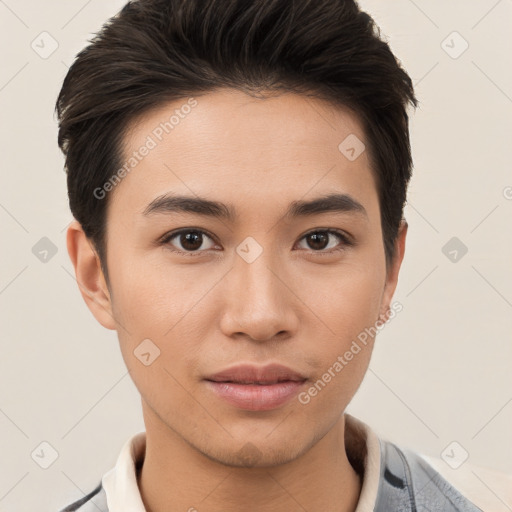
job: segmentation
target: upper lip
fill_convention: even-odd
[[[220,382],[251,383],[273,384],[282,381],[296,381],[298,382],[307,380],[307,378],[298,372],[279,364],[269,364],[265,366],[257,366],[248,364],[244,364],[229,368],[209,376],[205,380]]]

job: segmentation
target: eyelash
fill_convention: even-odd
[[[341,240],[342,244],[341,246],[328,251],[322,250],[315,251],[311,250],[315,255],[331,255],[336,252],[345,250],[348,247],[354,246],[355,244],[346,234],[338,230],[326,229],[315,229],[303,235],[299,240],[301,240],[315,233],[325,233],[335,235]],[[184,233],[188,233],[192,232],[206,235],[215,242],[215,238],[206,231],[194,228],[187,228],[171,232],[164,235],[159,242],[160,245],[170,245],[169,242],[174,238]],[[190,257],[202,256],[205,250],[191,251],[183,251],[172,248],[169,248],[172,252]]]

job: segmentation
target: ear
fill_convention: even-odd
[[[111,297],[101,267],[99,258],[92,244],[85,234],[79,222],[74,220],[67,229],[67,248],[70,258],[75,269],[76,280],[82,295],[88,307],[98,322],[106,328],[116,330],[116,324],[112,311]]]
[[[399,273],[405,250],[405,244],[408,227],[407,221],[402,218],[395,243],[395,255],[393,261],[391,262],[387,272],[386,281],[381,302],[381,308],[379,318],[384,322],[388,320],[391,301],[397,285]]]

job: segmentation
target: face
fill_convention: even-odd
[[[306,452],[336,425],[360,384],[368,366],[374,341],[371,335],[355,350],[353,341],[386,314],[395,288],[407,230],[400,232],[398,257],[387,273],[377,191],[366,150],[357,157],[337,147],[350,135],[366,141],[358,119],[349,111],[315,100],[292,94],[257,99],[232,90],[220,90],[188,101],[179,101],[154,110],[135,122],[124,140],[126,161],[138,151],[137,163],[110,192],[107,220],[107,260],[110,290],[101,281],[86,299],[94,315],[105,327],[117,330],[123,358],[141,395],[147,432],[179,437],[211,459],[234,465],[246,465],[250,445],[255,466],[287,462]],[[306,378],[284,402],[256,411],[221,397],[204,378],[239,364],[265,365],[269,363],[283,364]],[[196,207],[168,199],[180,196],[224,203],[225,207]],[[93,282],[93,258],[82,280]],[[306,204],[330,195],[341,195],[312,207]],[[164,123],[175,113],[172,129]]]

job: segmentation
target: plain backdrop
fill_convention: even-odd
[[[415,167],[405,214],[409,227],[405,257],[395,298],[403,304],[403,311],[380,331],[368,374],[347,411],[371,425],[378,435],[436,458],[454,441],[469,453],[469,462],[512,473],[512,143],[512,0],[393,0],[363,0],[360,5],[373,16],[392,49],[414,81],[420,107],[411,116],[411,135]],[[82,300],[66,249],[65,236],[70,219],[62,157],[57,145],[57,129],[53,108],[64,77],[74,57],[96,30],[125,3],[121,0],[30,0],[1,0],[0,5],[2,66],[0,70],[1,152],[0,220],[3,251],[0,269],[1,344],[0,361],[0,511],[55,511],[93,489],[106,471],[113,467],[123,443],[133,434],[144,429],[139,396],[122,361],[115,332],[105,330],[95,320]]]

